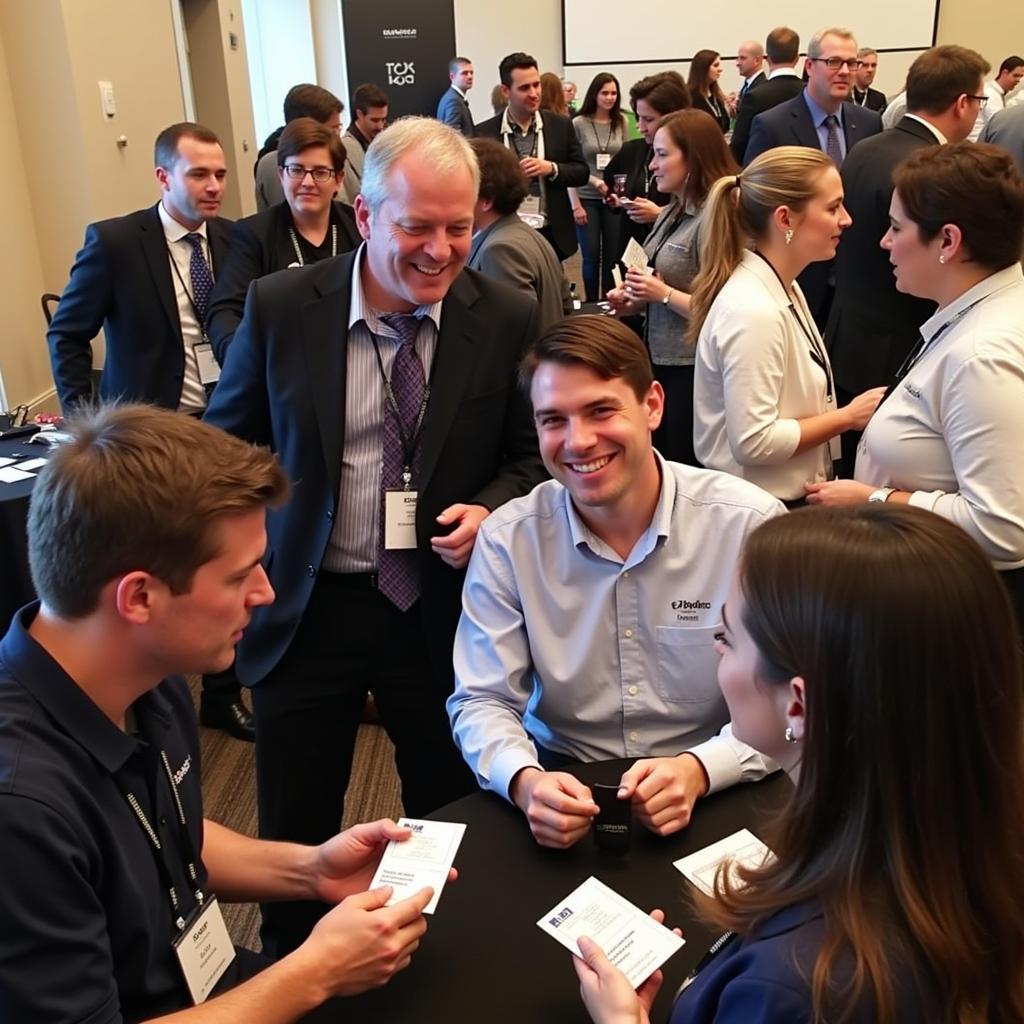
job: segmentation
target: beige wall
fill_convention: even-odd
[[[1005,57],[1016,54],[1024,56],[1024,4],[1017,0],[941,0],[937,39],[938,44],[959,44],[973,48],[985,56],[995,70]]]

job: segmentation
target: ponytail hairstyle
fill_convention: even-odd
[[[700,256],[701,271],[693,282],[689,339],[695,342],[714,301],[741,261],[743,252],[752,241],[755,245],[768,237],[774,212],[783,206],[800,213],[817,192],[821,173],[834,165],[828,156],[816,149],[796,146],[779,146],[763,153],[738,175],[721,178],[711,187],[706,206]]]

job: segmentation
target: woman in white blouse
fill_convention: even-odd
[[[697,338],[694,402],[694,448],[704,466],[744,477],[789,504],[803,503],[807,483],[823,482],[834,477],[833,460],[839,457],[838,437],[843,431],[863,428],[884,391],[880,387],[864,393],[842,408],[837,408],[831,371],[825,348],[796,279],[809,263],[832,259],[843,229],[851,223],[843,204],[843,185],[833,162],[820,151],[802,147],[776,147],[757,158],[739,175],[720,179],[711,190],[704,218],[700,273],[693,284],[690,335]]]
[[[922,325],[919,346],[912,351],[862,436],[853,480],[809,486],[808,503],[835,506],[870,501],[902,502],[927,508],[956,522],[982,546],[1009,587],[1024,626],[1024,276],[1020,263],[1024,241],[1024,179],[1009,155],[997,146],[967,142],[921,150],[895,170],[889,229],[880,244],[889,251],[898,290],[938,302],[938,311]]]

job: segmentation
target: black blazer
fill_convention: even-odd
[[[775,78],[768,78],[755,88],[746,93],[739,104],[730,145],[737,162],[743,165],[753,118],[802,92],[804,84],[798,76],[790,75],[782,75]]]
[[[255,280],[205,419],[253,443],[272,447],[295,485],[290,502],[268,515],[266,569],[278,597],[272,605],[254,610],[251,625],[238,649],[236,672],[246,685],[258,684],[283,656],[302,618],[325,553],[338,504],[345,422],[346,344],[354,253],[317,263],[299,272],[286,270]],[[492,509],[527,492],[545,477],[529,407],[516,382],[520,354],[537,332],[537,306],[532,300],[476,272],[465,270],[454,282],[444,302],[432,374],[432,392],[424,423],[420,452],[417,519],[422,622],[433,668],[441,680],[452,681],[451,649],[460,612],[463,572],[448,567],[430,548],[429,538],[439,532],[435,517],[454,502],[478,503]]]
[[[147,402],[176,410],[179,404],[185,368],[180,322],[163,226],[156,206],[90,225],[47,333],[53,375],[62,409],[66,412],[91,397],[92,342],[102,326],[107,352],[99,387],[100,398]],[[231,222],[221,217],[207,222],[207,233],[215,277],[227,254]]]
[[[713,118],[724,133],[728,131],[730,122],[730,118],[728,113],[724,108],[721,114],[717,114],[709,102],[700,94],[696,92],[691,92],[691,101],[694,109],[703,111]]]
[[[223,268],[217,275],[207,314],[207,332],[218,362],[223,365],[228,347],[242,318],[246,294],[252,281],[267,274],[293,266],[297,262],[289,231],[293,224],[288,203],[283,201],[256,214],[241,219],[234,224],[231,236],[231,249]],[[345,204],[333,202],[330,221],[338,227],[338,256],[357,248],[361,241],[352,208]]]
[[[544,110],[542,112],[545,159],[558,164],[558,177],[544,181],[548,203],[548,227],[552,241],[560,258],[565,259],[577,251],[577,238],[575,224],[567,193],[567,188],[585,185],[589,179],[589,168],[584,158],[580,144],[569,118]],[[502,114],[476,125],[476,137],[493,138],[502,141],[501,130]]]
[[[870,87],[867,90],[866,102],[861,103],[859,97],[864,94],[854,87],[851,97],[851,101],[857,105],[862,106],[875,111],[881,114],[885,109],[887,105],[887,97],[880,91]]]
[[[935,312],[935,303],[898,292],[888,254],[879,244],[889,225],[889,206],[893,190],[892,173],[898,164],[920,148],[937,145],[937,139],[925,125],[905,116],[895,127],[860,143],[845,160],[842,170],[846,205],[854,223],[844,233],[836,258],[836,291],[825,334],[836,382],[844,390],[855,395],[871,387],[887,385],[918,338],[918,327]]]

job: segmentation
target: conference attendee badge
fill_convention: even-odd
[[[206,341],[194,346],[194,351],[197,362],[200,383],[205,386],[217,383],[220,376],[221,368],[214,355],[212,345]]]
[[[602,152],[596,154],[596,168],[599,172],[605,170],[609,165],[611,158],[611,154]]]
[[[410,896],[428,886],[433,889],[433,896],[423,912],[430,915],[434,912],[465,831],[466,824],[405,818],[398,818],[397,825],[411,830],[411,836],[404,840],[391,840],[386,848],[369,887],[371,889],[384,885],[392,886],[394,890],[387,906]]]
[[[212,897],[191,915],[174,944],[175,951],[194,1004],[198,1005],[205,1001],[236,956],[236,952],[228,932],[216,897]]]
[[[518,215],[527,225],[537,230],[541,229],[546,226],[546,217],[541,211],[541,201],[539,195],[527,195],[518,209]]]
[[[404,550],[413,549],[417,546],[415,525],[418,491],[396,489],[385,491],[385,507],[384,526],[385,530],[384,545],[386,550]]]

